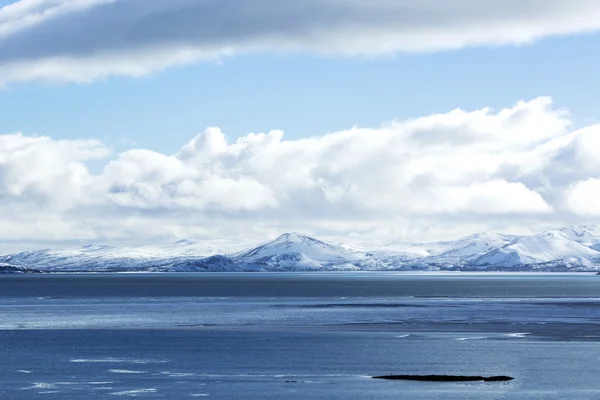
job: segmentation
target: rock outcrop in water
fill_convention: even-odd
[[[509,381],[514,379],[513,377],[505,376],[492,376],[488,377],[480,376],[447,375],[446,375],[387,375],[383,376],[374,376],[373,379],[400,380],[422,381],[431,382],[455,382],[478,381],[492,382],[505,381]]]

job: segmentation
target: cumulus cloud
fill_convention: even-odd
[[[159,237],[206,236],[239,236],[263,239],[286,230],[301,230],[321,236],[376,235],[386,238],[404,236],[420,239],[432,239],[479,230],[510,231],[517,227],[531,229],[600,218],[597,199],[600,192],[600,124],[571,131],[568,112],[553,107],[550,98],[538,98],[501,110],[452,111],[405,121],[395,121],[376,128],[355,128],[296,140],[285,140],[283,132],[252,133],[230,142],[219,128],[209,128],[186,144],[175,154],[168,155],[145,149],[133,149],[107,158],[103,170],[95,175],[86,167],[89,160],[108,157],[111,150],[96,140],[62,140],[18,134],[0,135],[0,212],[3,218],[0,239],[122,240],[128,238],[150,241]]]
[[[60,208],[68,207],[83,201],[85,196],[82,190],[93,182],[93,178],[84,162],[94,159],[101,159],[110,154],[110,150],[96,140],[54,140],[48,137],[28,137],[21,134],[0,135],[0,198],[4,204],[8,202],[31,202],[45,206],[53,204]]]
[[[567,189],[565,198],[567,209],[592,217],[600,217],[600,202],[597,200],[600,199],[600,178],[592,178],[576,182]]]
[[[296,2],[273,0],[188,0],[166,1],[112,0],[21,0],[0,9],[0,83],[36,80],[88,82],[102,77],[114,75],[138,76],[169,67],[246,52],[308,52],[321,54],[373,56],[398,52],[434,51],[482,45],[523,44],[546,36],[596,31],[600,28],[600,3],[594,0],[477,0],[440,1],[436,0],[305,0]]]

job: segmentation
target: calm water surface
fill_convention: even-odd
[[[0,399],[112,399],[122,397],[184,399],[201,397],[223,399],[600,399],[600,277],[589,274],[410,274],[378,273],[210,274],[103,274],[0,276]],[[378,381],[369,376],[390,373],[423,374],[507,375],[517,378],[509,383],[441,383]]]

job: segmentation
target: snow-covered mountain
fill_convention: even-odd
[[[285,233],[274,240],[254,248],[234,255],[236,262],[247,268],[258,268],[273,271],[285,271],[335,269],[341,268],[346,269],[360,269],[355,264],[368,258],[365,252],[353,251],[341,246],[332,245],[298,233]]]
[[[558,271],[600,271],[600,228],[593,226],[574,226],[527,236],[515,236],[489,233],[475,234],[457,240],[423,243],[394,241],[382,246],[354,246],[330,244],[298,233],[286,233],[272,241],[252,246],[249,242],[242,243],[226,240],[213,241],[199,240],[184,240],[171,244],[156,246],[119,248],[108,246],[91,245],[73,249],[32,251],[0,256],[0,271],[18,268],[54,272],[81,272],[85,271],[104,272],[141,271],[164,272],[239,271],[322,271],[353,270],[482,270],[498,271],[533,270]]]
[[[572,240],[589,247],[594,247],[600,245],[600,227],[593,225],[589,226],[585,225],[580,225],[578,226],[573,226],[566,228],[562,228],[559,230]]]
[[[219,266],[219,258],[212,258],[242,250],[247,242],[235,242],[228,240],[221,240],[211,241],[186,239],[170,244],[155,246],[133,247],[125,247],[121,248],[103,245],[87,245],[82,247],[58,250],[44,250],[24,252],[0,257],[0,261],[21,266],[33,266],[42,270],[54,272],[65,271],[72,272],[93,271],[102,272],[125,271],[196,271],[219,270],[239,270],[231,266]]]
[[[549,263],[553,262],[558,263],[562,261],[575,262],[579,261],[582,265],[589,265],[594,260],[600,259],[600,252],[582,244],[576,240],[578,236],[570,237],[571,230],[567,231],[561,230],[548,231],[540,234],[522,237],[516,239],[511,243],[498,249],[492,251],[474,260],[472,264],[486,266],[490,265],[495,266],[511,267],[525,265]]]
[[[455,240],[449,241],[429,242],[423,243],[399,241],[394,241],[378,247],[374,252],[380,255],[397,256],[402,257],[408,260],[415,259],[430,259],[438,262],[443,259],[450,261],[454,261],[458,259],[470,258],[481,255],[510,243],[516,236],[491,233],[478,233]]]

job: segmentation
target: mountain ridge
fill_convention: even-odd
[[[284,233],[273,240],[240,249],[232,240],[203,240],[185,239],[166,245],[122,248],[102,245],[88,245],[73,249],[28,251],[0,256],[0,262],[8,266],[35,271],[52,272],[145,272],[262,271],[337,271],[341,270],[458,271],[600,271],[600,227],[582,225],[550,230],[538,234],[521,236],[490,233],[478,233],[454,240],[425,243],[395,241],[383,246],[364,248],[328,243],[300,233]]]

